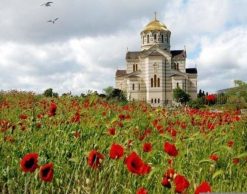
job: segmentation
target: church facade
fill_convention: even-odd
[[[197,68],[186,68],[186,50],[170,50],[170,43],[171,33],[164,24],[155,18],[155,19],[148,24],[141,33],[141,51],[128,51],[126,54],[126,70],[117,70],[115,76],[115,82],[116,88],[123,90],[126,94],[128,100],[146,101],[154,107],[163,106],[174,103],[173,94],[173,89],[178,87],[182,89],[191,96],[192,99],[195,99],[197,95]]]

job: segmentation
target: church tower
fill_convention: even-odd
[[[148,102],[153,107],[163,106],[175,104],[173,93],[174,89],[179,88],[183,90],[190,95],[192,99],[196,99],[197,95],[197,68],[186,68],[186,49],[176,50],[171,50],[170,44],[171,32],[166,26],[166,25],[157,20],[156,13],[154,19],[147,24],[141,32],[141,51],[127,51],[126,56],[126,69],[117,70],[115,75],[116,87],[117,88],[125,92],[128,100],[136,100]]]
[[[142,51],[148,49],[154,45],[158,45],[161,49],[165,50],[170,51],[170,39],[171,33],[164,24],[163,24],[158,20],[156,18],[156,12],[154,20],[147,24],[144,29],[141,33],[141,49]]]

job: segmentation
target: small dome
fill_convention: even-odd
[[[166,26],[159,21],[159,20],[156,19],[152,21],[148,24],[146,26],[143,31],[143,32],[150,31],[156,31],[154,30],[163,31],[169,31]]]

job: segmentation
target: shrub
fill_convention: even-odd
[[[199,109],[205,107],[204,105],[204,101],[205,101],[203,97],[199,98],[198,98],[194,100],[190,100],[188,103],[188,106],[192,108]]]
[[[188,94],[183,90],[179,88],[177,88],[173,90],[173,96],[177,103],[178,102],[187,104],[185,103],[188,102],[190,99],[190,95]]]

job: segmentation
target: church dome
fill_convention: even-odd
[[[162,23],[158,20],[156,19],[147,24],[143,31],[141,32],[154,31],[156,30],[161,31],[169,31],[165,25],[165,24]]]

